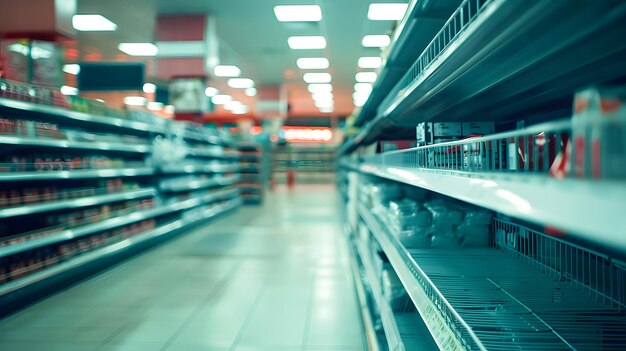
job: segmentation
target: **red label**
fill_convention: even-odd
[[[593,140],[592,145],[592,163],[593,177],[596,178],[601,178],[600,163],[601,152],[600,147],[600,141],[598,140]]]
[[[584,177],[585,173],[585,138],[581,136],[577,136],[575,142],[575,174],[579,177]]]
[[[619,99],[602,99],[600,103],[601,111],[605,113],[608,112],[612,112],[618,110],[620,106],[620,103]]]
[[[576,113],[580,112],[587,109],[588,105],[588,101],[585,99],[580,97],[575,99],[575,105],[574,109]]]

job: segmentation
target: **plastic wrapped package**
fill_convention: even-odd
[[[405,248],[410,249],[418,249],[429,248],[431,245],[431,227],[419,227],[417,228],[413,228],[410,230],[400,231],[397,235],[399,240]]]
[[[468,225],[481,226],[485,226],[490,225],[493,215],[491,212],[485,210],[475,209],[465,211],[465,215],[463,220],[463,224]]]
[[[406,196],[406,197],[419,203],[423,202],[428,198],[429,192],[428,190],[414,186],[405,186],[404,188],[404,192]]]
[[[460,242],[458,238],[451,233],[447,233],[443,234],[436,233],[432,236],[431,243],[431,248],[454,248],[460,246]]]
[[[392,183],[379,183],[381,184],[374,185],[371,189],[371,196],[372,202],[384,203],[385,204],[391,201],[400,199],[402,196],[402,189],[400,184]]]
[[[435,200],[424,203],[424,206],[432,213],[432,220],[433,232],[435,235],[440,234],[444,234],[453,232],[455,227],[461,223],[463,219],[463,212],[462,212],[452,205],[444,200]]]
[[[466,224],[465,222],[457,227],[457,235],[459,238],[462,246],[467,247],[487,247],[489,244],[489,225],[476,225]]]
[[[393,311],[398,312],[406,311],[412,304],[412,303],[405,289],[396,273],[390,265],[386,265],[382,273],[382,288],[383,296],[388,302]]]

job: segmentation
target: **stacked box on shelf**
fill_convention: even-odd
[[[241,175],[239,186],[243,200],[245,204],[258,204],[262,203],[264,195],[262,173],[262,149],[260,145],[256,143],[241,143],[238,145],[239,155],[239,163]]]
[[[155,149],[166,140],[174,140],[163,126],[170,123],[146,112],[129,116],[120,111],[114,111],[96,102],[75,97],[70,102],[56,91],[13,82],[0,81],[0,221],[0,314],[7,313],[25,303],[45,289],[58,287],[59,283],[78,278],[84,273],[101,267],[175,234],[183,229],[236,208],[240,205],[239,190],[235,185],[239,180],[236,156],[226,154],[214,140],[195,134],[194,152],[186,152],[195,163],[191,165],[180,163],[178,168],[155,163]],[[57,99],[45,99],[47,93]],[[190,181],[187,176],[197,177]]]

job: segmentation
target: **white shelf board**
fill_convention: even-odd
[[[622,181],[603,181],[568,179],[556,179],[541,175],[525,174],[481,173],[453,171],[440,171],[400,167],[388,167],[371,164],[362,164],[358,167],[361,172],[401,182],[433,191],[514,217],[536,223],[548,225],[560,229],[577,238],[604,246],[616,251],[626,252],[626,236],[623,231],[626,226],[626,183]]]
[[[147,188],[143,189],[131,190],[108,194],[85,197],[73,199],[46,202],[8,208],[0,209],[0,219],[12,217],[66,209],[73,209],[101,204],[153,196],[157,193],[154,188]]]
[[[78,170],[56,171],[41,171],[19,172],[0,172],[0,182],[30,181],[49,180],[78,179],[100,178],[123,177],[146,176],[154,174],[154,170],[149,167],[144,167],[141,168],[100,169]]]
[[[234,201],[229,203],[217,205],[203,212],[203,216],[199,216],[192,220],[179,219],[144,233],[104,247],[85,253],[76,257],[43,270],[4,284],[0,288],[0,297],[30,285],[78,267],[97,259],[115,255],[127,250],[136,245],[154,239],[185,227],[210,218],[238,207],[241,203]]]
[[[110,151],[146,154],[151,152],[152,148],[150,145],[116,143],[106,142],[87,142],[63,140],[55,139],[35,138],[16,136],[0,135],[0,144],[9,145],[31,146],[70,149],[92,150],[105,151]]]

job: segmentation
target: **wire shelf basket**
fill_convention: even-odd
[[[571,133],[571,120],[558,121],[540,124],[524,129],[482,137],[468,138],[463,140],[419,147],[405,150],[389,152],[365,157],[366,162],[395,167],[423,168],[427,169],[472,172],[521,172],[551,175],[557,177],[567,176],[568,162],[574,158],[574,148],[567,148]]]

